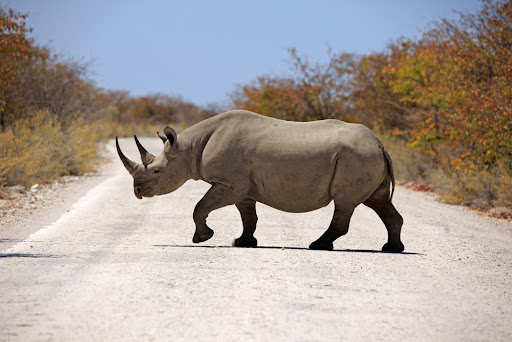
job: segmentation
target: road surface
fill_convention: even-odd
[[[255,235],[261,246],[257,248],[231,248],[231,241],[242,232],[241,221],[234,205],[214,212],[207,219],[215,234],[211,240],[198,245],[192,243],[193,228],[192,209],[208,188],[207,183],[190,181],[173,194],[138,201],[133,194],[131,178],[117,158],[111,142],[108,154],[115,162],[104,171],[105,180],[91,189],[57,220],[0,253],[0,341],[202,341],[508,341],[512,340],[512,228],[511,222],[484,217],[473,211],[436,202],[431,195],[398,188],[393,201],[405,220],[402,237],[406,250],[403,254],[383,253],[379,250],[386,241],[386,230],[375,213],[363,206],[358,207],[352,219],[349,233],[336,241],[334,251],[310,251],[306,247],[323,233],[330,221],[333,205],[310,213],[289,214],[258,204],[259,224]],[[133,140],[122,139],[122,148],[131,159],[138,160]],[[141,141],[153,153],[161,150],[160,139],[145,139]]]

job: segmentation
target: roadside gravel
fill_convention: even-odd
[[[36,184],[29,188],[19,186],[6,187],[0,195],[0,250],[6,249],[23,240],[41,228],[50,225],[70,209],[74,203],[91,189],[112,175],[115,168],[111,162],[102,165],[97,173],[90,173],[83,176],[66,176],[45,184]],[[112,151],[105,151],[103,158],[109,161],[112,156]]]

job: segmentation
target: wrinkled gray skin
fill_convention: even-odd
[[[193,242],[198,243],[210,239],[214,233],[205,223],[209,212],[234,203],[240,212],[243,223],[243,234],[233,241],[233,245],[242,247],[257,246],[257,241],[253,235],[256,228],[257,218],[255,203],[260,202],[287,212],[302,212],[311,211],[325,206],[334,200],[335,206],[333,219],[326,232],[309,246],[311,249],[332,250],[334,240],[348,232],[350,218],[355,208],[362,203],[376,211],[386,226],[388,233],[388,242],[381,248],[385,251],[403,252],[404,247],[400,239],[402,218],[391,203],[394,181],[391,160],[378,138],[365,126],[333,120],[325,120],[306,123],[285,121],[267,117],[247,111],[236,110],[223,113],[192,126],[178,135],[169,126],[164,129],[165,136],[158,134],[164,143],[164,150],[160,155],[154,156],[147,152],[135,137],[144,164],[139,164],[127,159],[122,153],[116,140],[119,156],[134,179],[134,191],[137,198],[149,197],[166,194],[177,189],[190,179],[207,181],[212,186],[196,206],[193,215],[196,226]]]

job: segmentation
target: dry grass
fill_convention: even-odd
[[[87,122],[81,119],[75,119],[64,127],[55,115],[46,110],[40,110],[34,116],[16,121],[11,128],[0,134],[0,186],[20,184],[27,186],[37,183],[42,183],[66,175],[78,175],[93,171],[97,164],[96,159],[99,148],[98,142],[102,138],[100,124]]]
[[[178,133],[184,130],[187,126],[186,122],[182,122],[178,124],[173,124],[153,123],[146,120],[139,120],[131,123],[121,122],[114,120],[104,120],[101,125],[102,129],[101,134],[104,137],[112,138],[116,137],[132,137],[134,134],[140,137],[156,137],[156,132],[158,131],[163,132],[165,125],[171,125]]]
[[[400,182],[412,182],[425,185],[431,183],[432,171],[437,169],[433,161],[416,149],[409,147],[404,140],[389,133],[378,133],[378,135],[392,159],[395,176]]]
[[[443,186],[439,187],[439,193],[442,200],[449,203],[470,205],[470,206],[481,209],[486,209],[494,207],[503,207],[512,208],[512,170],[509,162],[502,160],[490,168],[480,168],[471,172],[463,171],[457,171],[445,172]]]
[[[102,134],[103,136],[112,138],[117,136],[120,137],[129,137],[135,134],[139,136],[155,136],[157,130],[163,131],[163,127],[153,124],[147,122],[134,124],[135,123],[125,123],[113,120],[106,120],[102,122]]]
[[[405,141],[388,133],[380,133],[379,137],[385,146],[393,160],[393,164],[397,180],[406,183],[411,182],[415,184],[415,188],[424,189],[432,189],[439,195],[441,200],[448,203],[467,205],[479,209],[489,209],[495,207],[502,207],[512,209],[512,162],[504,158],[490,168],[482,167],[472,171],[441,168],[430,158],[422,154],[418,150],[407,145]]]

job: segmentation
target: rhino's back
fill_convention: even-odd
[[[281,120],[264,116],[247,111],[239,110],[234,110],[219,115],[211,119],[212,130],[208,148],[205,152],[220,155],[228,154],[232,158],[243,156],[246,161],[257,161],[264,164],[269,163],[274,164],[281,161],[303,161],[308,160],[312,161],[318,158],[325,160],[326,155],[331,156],[343,150],[351,149],[361,154],[372,152],[378,144],[378,140],[372,132],[364,126],[357,124],[352,124],[337,120],[327,120],[308,122],[298,122]]]
[[[357,138],[361,138],[363,135],[370,139],[374,138],[373,133],[362,125],[348,123],[338,120],[325,120],[309,122],[303,122],[287,121],[269,117],[243,110],[233,110],[218,115],[200,123],[204,126],[203,131],[211,130],[216,139],[221,139],[226,143],[235,140],[243,143],[243,148],[249,148],[253,146],[257,146],[264,150],[275,148],[294,151],[300,146],[304,150],[317,149],[327,145],[331,147],[350,144]]]

